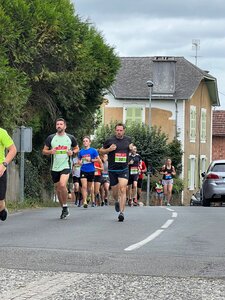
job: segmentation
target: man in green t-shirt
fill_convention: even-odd
[[[60,203],[62,208],[62,212],[60,218],[65,219],[69,215],[69,211],[67,206],[68,192],[67,188],[67,184],[71,170],[71,159],[72,155],[78,152],[79,148],[76,140],[74,136],[69,134],[65,132],[66,128],[66,121],[62,118],[56,119],[56,133],[49,135],[45,141],[45,144],[42,152],[45,155],[51,155],[52,159],[51,174],[53,182],[55,185],[55,189]]]
[[[0,129],[0,220],[5,221],[7,217],[7,211],[5,203],[5,198],[7,186],[7,168],[8,164],[12,161],[15,156],[17,152],[16,148],[13,141],[9,135],[8,135],[7,131],[1,128]],[[5,150],[7,150],[7,154],[5,156]]]

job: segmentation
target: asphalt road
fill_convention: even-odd
[[[79,208],[70,206],[70,216],[65,220],[59,220],[60,208],[38,209],[20,212],[10,215],[7,221],[0,223],[0,294],[2,300],[16,299],[116,299],[225,299],[225,207],[126,207],[125,222],[121,223],[117,221],[117,215],[112,207]]]

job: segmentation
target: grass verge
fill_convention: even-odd
[[[6,202],[6,206],[9,211],[9,212],[13,212],[18,211],[24,209],[40,208],[45,207],[58,207],[59,203],[51,201],[53,200],[46,201],[42,201],[34,199],[25,199],[23,202],[19,201],[13,201],[7,200]]]

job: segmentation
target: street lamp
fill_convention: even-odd
[[[152,81],[148,80],[147,83],[148,88],[149,86],[149,110],[148,119],[149,131],[151,131],[151,98],[153,85],[154,85]],[[150,202],[150,178],[151,172],[149,162],[148,163],[147,180],[147,193],[146,206],[149,206]]]
[[[153,85],[154,85],[152,81],[150,80],[149,79],[146,83],[149,88],[149,109],[148,120],[149,130],[151,130],[151,103],[152,89]]]

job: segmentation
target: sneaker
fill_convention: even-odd
[[[91,196],[89,194],[87,197],[87,203],[88,205],[91,200]]]
[[[128,206],[130,206],[131,208],[132,204],[132,199],[129,199],[128,202]]]
[[[92,203],[91,207],[95,207],[96,206],[95,202],[92,202]]]
[[[120,209],[119,201],[116,201],[115,204],[115,209],[117,213],[118,211],[119,213]]]
[[[84,208],[88,208],[88,204],[86,203],[84,203],[83,206]]]
[[[6,208],[4,209],[0,212],[0,220],[5,221],[7,218],[8,212]]]
[[[118,221],[120,222],[123,222],[124,220],[124,215],[121,211],[118,217]]]
[[[167,206],[171,206],[170,203],[167,203]]]
[[[138,206],[138,202],[137,199],[134,198],[133,201],[133,206]]]
[[[101,203],[101,206],[105,206],[103,205],[105,204],[103,200]]]
[[[62,212],[60,218],[60,219],[64,219],[69,216],[69,211],[67,207],[63,207]]]
[[[106,198],[104,201],[105,206],[109,205],[108,204],[108,200]]]

